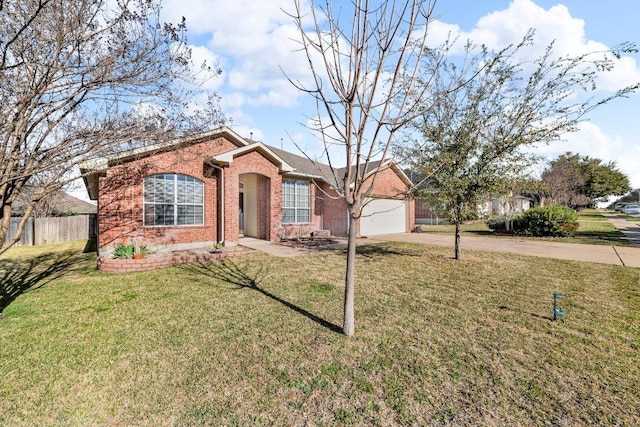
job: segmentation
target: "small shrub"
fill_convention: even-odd
[[[113,257],[115,258],[128,259],[133,258],[134,250],[135,248],[133,244],[129,245],[119,244],[114,250]]]
[[[134,254],[145,255],[149,253],[150,252],[146,245],[134,245],[134,249],[133,252]]]
[[[553,205],[539,207],[529,209],[514,221],[514,229],[517,233],[535,236],[570,236],[574,234],[578,228],[578,213],[571,209],[563,206]]]
[[[499,216],[497,217],[493,217],[486,221],[486,223],[489,229],[496,232],[501,233],[505,233],[507,232],[506,228],[506,224],[507,218],[504,216]]]

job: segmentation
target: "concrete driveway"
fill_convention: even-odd
[[[509,253],[560,259],[591,262],[636,267],[640,267],[640,248],[563,243],[512,238],[461,236],[461,250],[472,250]],[[454,247],[454,236],[425,233],[400,233],[374,236],[367,240],[371,241],[394,241],[427,244]]]
[[[640,267],[640,224],[629,221],[610,212],[601,213],[618,229],[624,234],[626,238],[634,247],[628,247],[579,244],[532,240],[521,238],[485,237],[461,236],[461,250],[469,249],[483,251],[511,253],[551,258],[619,265],[631,267]],[[399,233],[371,237],[370,241],[394,241],[429,244],[454,247],[454,236],[425,233]]]

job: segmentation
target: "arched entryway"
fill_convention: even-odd
[[[246,173],[239,176],[239,225],[239,234],[245,236],[263,239],[269,238],[267,231],[270,229],[270,204],[271,200],[270,189],[270,179],[263,175],[255,173]]]

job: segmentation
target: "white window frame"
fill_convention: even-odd
[[[282,179],[282,224],[311,224],[311,184],[309,180],[295,179]]]
[[[143,180],[143,226],[148,227],[180,227],[203,226],[205,221],[205,207],[204,182],[194,177],[188,175],[171,173],[162,173],[147,176]],[[171,206],[173,215],[173,223],[147,223],[147,211],[150,206],[154,206],[154,212],[157,206]],[[156,188],[151,183],[153,190],[151,194],[147,193],[146,189],[149,181],[160,176],[168,183],[172,183],[172,187],[173,193],[170,198],[162,197],[166,194],[155,192]],[[180,223],[180,207],[192,207],[195,212],[192,216],[200,216],[201,222],[185,223]],[[193,194],[188,194],[186,198],[191,200],[184,201],[185,196],[178,191],[180,181],[190,185],[194,192]],[[184,181],[178,180],[181,177],[188,178]],[[153,196],[153,200],[147,200],[149,196]],[[200,195],[197,193],[198,186]],[[172,180],[165,178],[172,177]]]

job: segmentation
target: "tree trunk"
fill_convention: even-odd
[[[456,221],[455,226],[455,258],[456,260],[460,260],[460,221]]]
[[[356,249],[356,238],[357,234],[356,225],[356,219],[351,211],[349,213],[349,225],[348,240],[347,257],[345,283],[344,314],[343,327],[343,333],[348,336],[354,335],[355,330],[354,303],[355,273]]]
[[[456,196],[454,207],[452,212],[453,214],[452,219],[455,225],[454,248],[454,257],[456,260],[460,260],[460,233],[461,225],[463,218],[464,205],[462,201],[460,196]]]
[[[14,236],[9,242],[6,242],[7,236],[10,230],[11,212],[11,205],[5,205],[3,208],[4,217],[2,219],[0,226],[0,255],[4,254],[7,251],[19,241],[29,218],[33,211],[33,206],[29,205],[26,209],[19,223]]]

